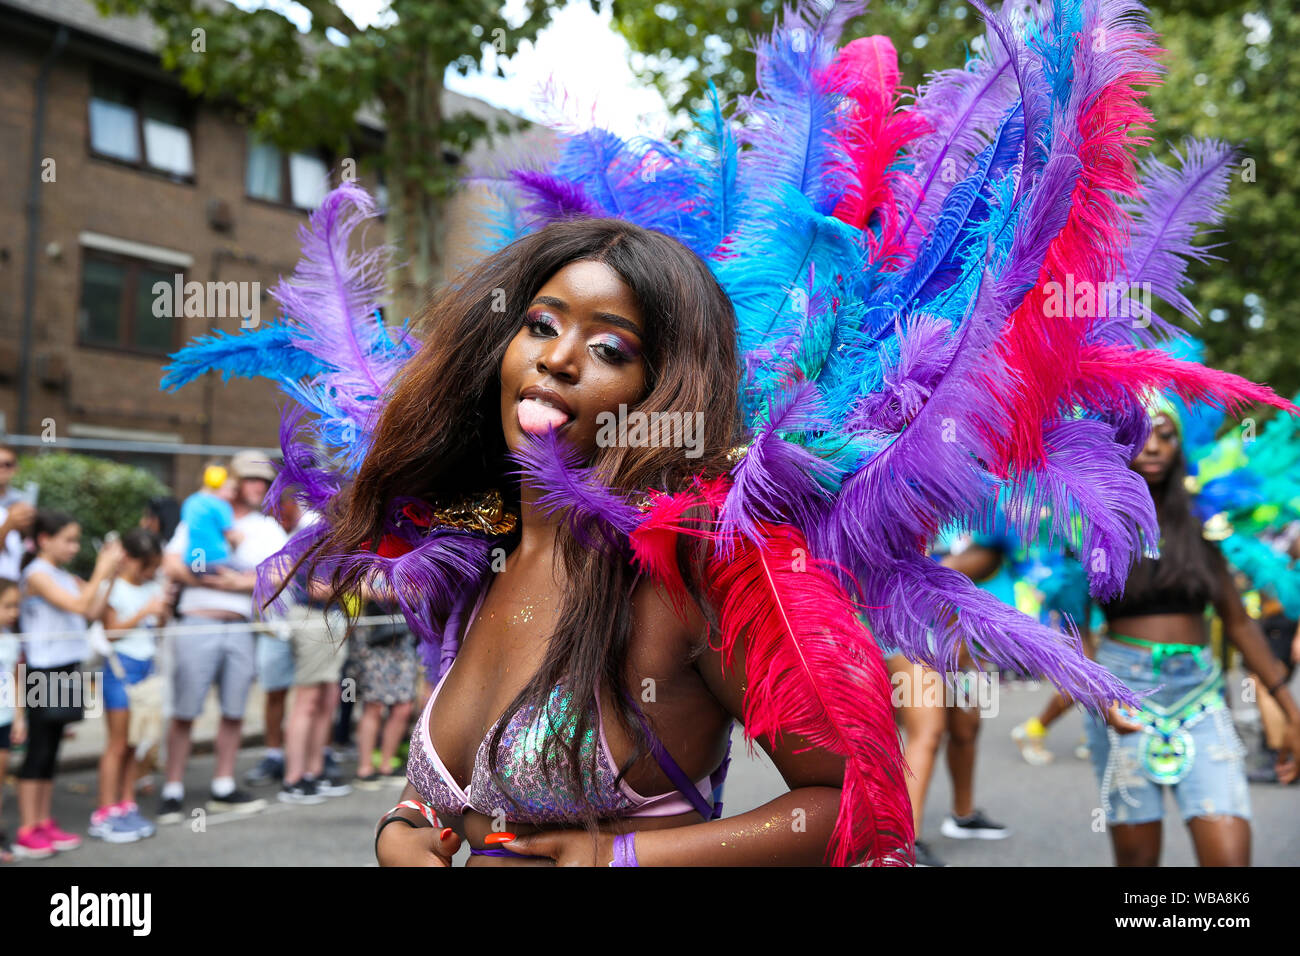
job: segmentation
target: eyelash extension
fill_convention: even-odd
[[[558,333],[558,327],[553,318],[544,313],[525,313],[523,324],[525,328],[531,328],[537,325],[543,325]]]
[[[612,342],[595,342],[592,346],[597,349],[607,349],[611,350],[612,354],[606,353],[605,357],[607,361],[621,363],[632,360],[633,356],[621,346]]]
[[[591,347],[598,349],[607,349],[611,351],[600,356],[606,361],[619,364],[635,359],[635,353],[630,351],[618,342],[609,341],[593,342]],[[553,318],[545,313],[529,313],[524,316],[523,326],[531,330],[534,326],[541,325],[558,333],[558,327]]]

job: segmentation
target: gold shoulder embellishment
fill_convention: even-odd
[[[448,505],[432,508],[432,524],[464,528],[494,534],[504,534],[514,530],[518,516],[505,510],[499,490],[493,489],[486,492],[465,496]]]

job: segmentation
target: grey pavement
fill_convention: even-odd
[[[1082,732],[1081,715],[1068,712],[1053,729],[1048,742],[1057,760],[1044,768],[1024,764],[1008,735],[1013,725],[1038,711],[1050,696],[1047,686],[1017,688],[1002,685],[997,714],[983,721],[976,775],[976,803],[991,817],[1012,827],[1012,836],[1002,841],[954,841],[938,833],[952,793],[942,757],[931,786],[922,836],[939,856],[955,866],[1110,866],[1109,838],[1092,830],[1099,801],[1090,764],[1072,756]],[[18,863],[14,866],[278,866],[373,866],[372,837],[374,821],[397,800],[398,788],[353,793],[317,806],[289,806],[276,802],[274,786],[254,791],[270,801],[268,808],[254,815],[190,813],[203,804],[214,761],[210,754],[193,757],[187,777],[187,821],[160,829],[157,836],[134,844],[111,846],[88,838],[82,847],[46,861]],[[1300,788],[1252,785],[1254,864],[1275,866],[1300,864],[1300,828],[1294,824]],[[784,791],[784,784],[768,757],[757,748],[752,759],[738,733],[725,795],[728,816],[746,812]],[[56,783],[56,816],[64,828],[83,834],[95,799],[95,769],[62,772]],[[1195,865],[1190,841],[1170,799],[1162,862],[1167,865]],[[0,819],[11,836],[17,827],[13,790],[9,785]],[[246,748],[240,755],[239,774],[253,766],[261,754],[258,748]],[[139,801],[148,817],[156,811],[156,795]],[[77,735],[85,749],[93,733],[87,721]],[[1242,737],[1254,748],[1257,734],[1245,729]]]

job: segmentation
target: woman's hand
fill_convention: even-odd
[[[21,712],[16,713],[12,722],[10,737],[11,745],[18,745],[24,743],[26,739],[26,723],[25,718]]]
[[[516,837],[512,840],[502,842],[503,846],[513,852],[534,856],[548,857],[554,860],[557,866],[608,866],[613,860],[613,834],[600,831],[594,843],[587,830],[551,830]]]
[[[160,621],[166,620],[170,612],[170,605],[164,597],[159,597],[153,599],[146,604],[142,610],[142,619],[153,617]]]
[[[1142,725],[1134,722],[1128,718],[1128,710],[1116,700],[1111,706],[1106,715],[1106,723],[1120,734],[1127,734],[1142,730]]]
[[[1288,722],[1281,745],[1278,747],[1275,768],[1279,783],[1290,784],[1300,777],[1300,720],[1293,720]]]
[[[116,575],[125,556],[125,551],[120,541],[115,539],[104,543],[97,556],[94,573],[102,578]]]
[[[384,827],[380,834],[377,846],[377,858],[380,866],[428,867],[451,866],[453,857],[460,847],[461,839],[450,827],[440,829],[428,826],[412,827],[402,823],[393,823]]]

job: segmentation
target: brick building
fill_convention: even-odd
[[[241,320],[232,307],[174,319],[153,317],[151,288],[159,281],[260,283],[262,319],[275,315],[269,290],[293,269],[298,255],[297,229],[327,189],[337,158],[309,151],[287,155],[254,140],[229,111],[188,97],[155,56],[156,29],[144,18],[100,18],[89,0],[0,0],[0,176],[9,187],[0,192],[0,411],[10,436],[53,434],[53,447],[72,448],[145,466],[183,496],[196,486],[203,456],[167,452],[168,444],[272,448],[278,446],[279,393],[269,381],[236,379],[224,386],[213,372],[171,395],[157,389],[166,353],[214,327],[236,332]],[[454,198],[448,211],[447,256],[452,270],[470,260],[467,232],[487,197],[475,188]],[[551,147],[549,131],[529,126],[524,132],[478,145],[498,156]],[[443,106],[448,115],[467,109],[488,118],[508,116],[490,105],[446,91]],[[360,115],[363,140],[380,150],[384,128],[378,117]],[[358,181],[375,193],[363,171]]]

